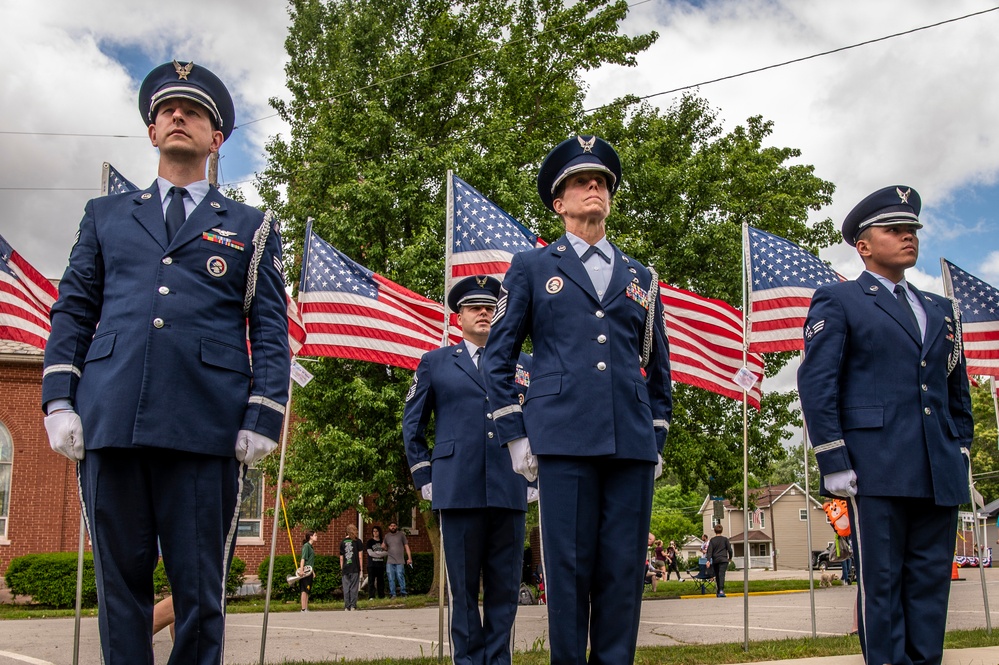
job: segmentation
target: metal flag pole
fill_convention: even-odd
[[[973,513],[972,541],[974,550],[978,556],[978,566],[980,575],[985,613],[987,634],[991,635],[992,631],[989,602],[986,582],[984,570],[984,559],[985,547],[984,543],[980,542],[977,526],[979,506],[975,496],[976,492],[971,471],[971,464],[970,453],[965,450],[965,454],[968,459],[968,481]]]
[[[743,419],[743,499],[744,527],[743,539],[744,551],[743,563],[744,591],[743,597],[744,613],[744,651],[748,652],[749,648],[749,567],[750,563],[749,538],[748,465],[748,393],[744,388],[742,401]],[[743,249],[741,260],[742,266],[741,270],[743,323],[743,368],[747,365],[748,355],[750,316],[747,305],[749,284],[746,274],[747,269],[748,235],[748,221],[742,220]],[[723,593],[723,588],[717,590]]]
[[[81,491],[80,498],[80,518],[77,569],[75,604],[73,651],[73,665],[79,665],[79,653],[81,622],[83,567],[85,544],[84,535],[86,524],[83,501]],[[109,192],[110,164],[103,161],[100,195],[105,197]],[[79,487],[79,460],[76,464],[78,483]]]
[[[802,441],[806,507],[806,534],[809,582],[809,594],[812,635],[813,639],[817,637],[817,627],[815,605],[814,571],[812,557],[813,547],[811,525],[811,514],[812,510],[810,488],[809,459],[808,452],[809,446],[807,428],[802,413]],[[799,363],[803,362],[804,352],[802,351],[799,357]]]
[[[286,408],[282,431],[280,461],[276,489],[276,494],[272,525],[272,534],[266,586],[265,603],[262,627],[259,664],[264,665],[267,632],[275,559],[279,512],[281,506],[284,475],[287,449],[287,442],[292,409],[292,402],[294,379],[289,379],[289,397]],[[295,556],[294,547],[291,554]]]

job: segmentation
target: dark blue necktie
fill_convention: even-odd
[[[905,288],[900,284],[896,284],[894,288],[894,292],[900,306],[905,312],[913,330],[916,334],[917,339],[921,337],[918,321],[905,293]]]
[[[582,255],[581,260],[583,263],[587,262],[589,258],[595,254],[604,260],[604,262],[608,264],[610,263],[610,259],[600,248],[595,245],[591,245]]]
[[[173,238],[185,222],[186,214],[183,198],[187,191],[184,187],[172,187],[168,193],[171,199],[166,212],[166,227],[168,243],[171,242]]]

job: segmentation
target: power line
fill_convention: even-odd
[[[842,52],[901,37],[997,11],[999,6],[944,20],[876,38],[752,69],[634,98],[636,100],[644,100],[685,91],[716,83],[743,77]],[[492,49],[483,49],[478,51],[376,82],[338,94],[325,100],[332,102],[341,97],[421,73],[487,52]],[[38,132],[0,131],[0,135],[15,135],[102,138],[148,138],[143,135],[126,135]],[[20,190],[25,191],[39,190],[50,191],[92,191],[93,188],[32,188],[0,187],[0,191]],[[622,100],[617,100],[582,111],[590,113],[620,104]],[[275,113],[234,126],[234,131],[244,126],[272,118],[279,114]],[[251,180],[244,180],[231,183],[222,183],[225,187],[251,182]],[[644,4],[653,0],[640,0],[627,8]],[[522,39],[503,43],[500,47],[526,40],[526,37]],[[509,127],[499,131],[512,131],[517,127]]]

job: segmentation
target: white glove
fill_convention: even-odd
[[[536,481],[538,468],[536,456],[532,453],[528,437],[522,437],[509,442],[507,445],[511,458],[513,471],[523,476],[530,482]]]
[[[258,461],[265,457],[278,447],[278,443],[269,438],[250,430],[240,430],[238,433],[235,448],[235,456],[237,460],[251,467]]]
[[[71,410],[63,410],[47,415],[44,419],[44,424],[52,450],[75,462],[83,459],[85,454],[84,441],[82,422],[78,414]]]
[[[857,494],[857,476],[854,470],[849,469],[825,475],[822,479],[827,491],[836,496],[846,498],[855,497]]]
[[[658,479],[662,475],[663,471],[663,459],[660,453],[657,456],[657,461],[654,472],[654,479]]]
[[[529,486],[527,489],[527,502],[530,503],[537,501],[539,498],[539,491],[537,488]]]
[[[423,499],[428,501],[432,501],[432,483],[427,483],[421,487],[421,492]]]

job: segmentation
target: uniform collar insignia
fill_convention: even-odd
[[[900,188],[896,187],[896,192],[900,198],[901,204],[908,204],[908,199],[911,193],[911,188],[907,188],[904,193]]]
[[[581,136],[577,136],[577,139],[584,153],[592,153],[592,149],[595,144],[596,137],[594,135],[589,141],[585,141]]]
[[[187,78],[193,69],[194,65],[193,61],[183,66],[176,60],[174,60],[173,63],[176,72],[180,80],[188,80]]]

